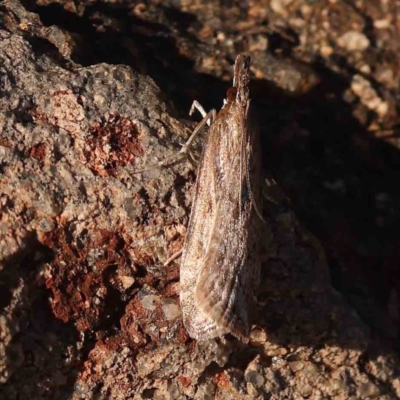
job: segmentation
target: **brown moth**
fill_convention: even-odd
[[[202,340],[214,338],[229,333],[242,340],[247,341],[251,325],[250,314],[254,307],[254,301],[260,274],[260,263],[258,249],[261,215],[256,208],[261,196],[259,148],[257,130],[250,117],[249,80],[250,56],[246,54],[240,54],[235,61],[233,87],[229,89],[225,104],[212,123],[208,134],[199,165],[194,197],[186,239],[183,249],[180,270],[180,300],[184,325],[192,338]]]

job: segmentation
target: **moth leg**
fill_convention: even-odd
[[[281,189],[273,178],[265,178],[263,187],[262,188],[262,195],[264,199],[276,205],[283,204],[290,204],[290,201],[285,194],[282,189]]]
[[[190,109],[189,114],[190,115],[192,115],[195,111],[195,110],[199,111],[203,118],[204,119],[207,115],[206,111],[205,110],[200,103],[196,100],[194,100]],[[209,111],[212,113],[207,121],[209,128],[214,121],[216,117],[216,111],[214,110]],[[192,154],[188,148],[188,150],[187,155],[190,163],[194,166],[195,166],[197,162]]]
[[[267,224],[262,215],[262,212],[258,207],[253,191],[251,185],[249,167],[247,164],[245,167],[246,168],[245,175],[246,183],[249,195],[252,205],[253,208],[257,215],[264,224]]]
[[[173,261],[182,255],[183,249],[180,250],[175,253],[169,258],[164,262],[163,266],[165,267],[167,266]]]
[[[252,191],[251,184],[249,177],[249,175],[247,172],[246,177],[246,183],[248,190],[251,202],[254,209],[257,215],[264,224],[266,224],[266,222],[262,215],[262,213],[258,207],[254,195]]]
[[[204,119],[207,114],[206,112],[200,103],[196,100],[194,100],[190,109],[189,113],[190,117],[194,112],[195,110],[199,111]],[[209,127],[212,123],[215,118],[215,114],[214,117],[209,119],[207,123]]]
[[[195,163],[194,157],[190,151],[190,149],[194,140],[206,124],[210,126],[214,121],[216,117],[216,111],[213,109],[206,113],[203,107],[196,101],[194,101],[190,110],[189,115],[191,115],[196,108],[200,112],[203,118],[195,128],[191,136],[183,146],[179,153],[185,154],[188,158],[190,163],[191,162],[193,166]]]
[[[203,118],[198,124],[193,131],[191,135],[187,141],[182,147],[180,151],[156,163],[151,165],[144,169],[139,170],[132,172],[135,174],[144,172],[155,168],[164,166],[170,162],[183,156],[186,156],[190,163],[195,167],[196,163],[195,159],[193,155],[190,151],[192,144],[197,135],[199,134],[206,124],[210,125],[214,120],[216,116],[216,111],[213,109],[206,113]],[[203,116],[204,109],[203,108],[196,100],[191,107],[191,111],[195,108],[199,110]]]

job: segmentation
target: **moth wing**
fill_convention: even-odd
[[[210,243],[213,229],[213,221],[217,218],[216,209],[219,197],[219,193],[217,189],[218,183],[221,179],[221,172],[219,167],[215,165],[216,155],[220,154],[221,148],[221,124],[217,115],[217,121],[213,124],[207,137],[198,171],[198,178],[196,182],[193,202],[186,239],[183,249],[180,271],[180,302],[182,310],[184,324],[190,336],[199,340],[220,336],[228,331],[220,327],[200,309],[195,298],[195,291],[201,269]]]
[[[251,150],[249,149],[251,137],[244,131],[242,137],[244,142],[238,146],[237,152],[232,155],[229,173],[220,180],[218,187],[218,197],[216,207],[214,211],[215,218],[204,262],[200,269],[195,290],[195,299],[201,311],[221,329],[227,331],[242,339],[247,338],[250,328],[250,323],[248,311],[252,309],[253,297],[253,290],[259,270],[253,225],[255,218],[246,174],[253,169],[249,167]],[[244,124],[240,124],[243,129],[248,129]]]

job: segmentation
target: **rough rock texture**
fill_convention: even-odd
[[[213,2],[158,3],[41,1],[22,4],[8,0],[1,5],[0,70],[0,399],[30,398],[35,399],[238,399],[392,399],[400,397],[400,366],[395,343],[399,333],[398,221],[400,216],[398,174],[398,116],[399,40],[394,40],[399,9],[394,2],[372,2],[368,5],[324,1],[317,3],[275,0],[225,7]],[[241,49],[252,52],[255,83],[251,90],[259,115],[265,158],[264,258],[261,287],[250,343],[246,345],[230,337],[197,344],[188,337],[180,319],[178,261],[164,268],[163,262],[181,248],[185,235],[196,172],[185,160],[166,168],[154,168],[138,174],[133,172],[175,153],[194,127],[184,116],[192,99],[200,99],[206,108],[220,106],[231,77],[231,62]]]

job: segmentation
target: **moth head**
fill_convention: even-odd
[[[228,103],[234,102],[236,99],[237,91],[237,87],[230,87],[227,91],[226,98]]]

